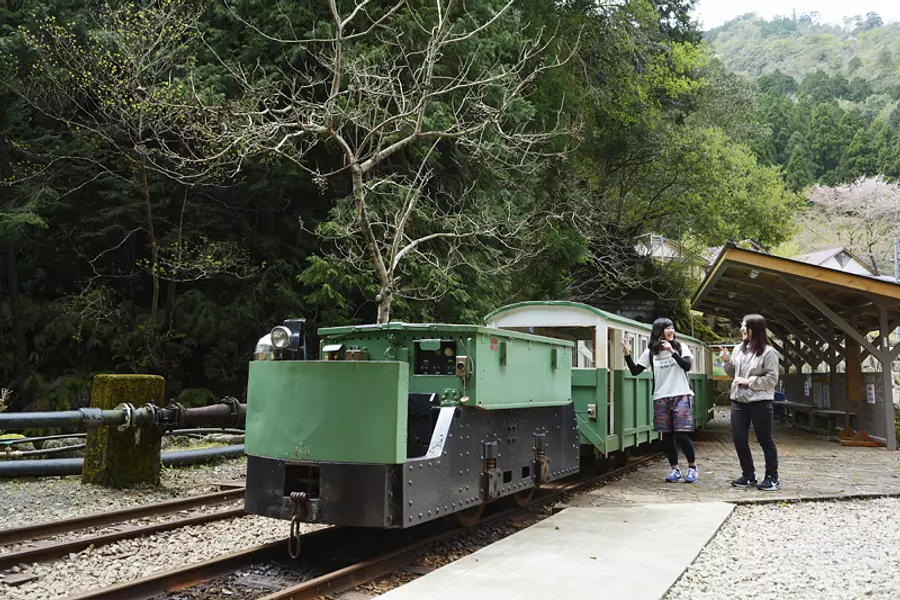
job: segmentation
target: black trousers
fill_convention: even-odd
[[[676,439],[680,444],[682,449],[689,464],[695,463],[695,449],[687,432],[673,432],[669,431],[663,433],[663,444],[671,466],[678,465],[678,449],[676,443]]]
[[[774,412],[772,400],[765,400],[745,403],[731,401],[731,425],[734,445],[739,458],[743,476],[755,476],[755,469],[749,445],[749,428],[752,423],[757,439],[764,453],[765,459],[765,474],[776,480],[778,479],[778,459],[776,445],[773,438],[774,420]]]

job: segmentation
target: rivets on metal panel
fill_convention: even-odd
[[[408,503],[409,506],[412,506],[413,505],[413,501],[411,499]]]
[[[411,480],[409,480],[408,483],[409,486],[411,487],[413,483],[413,481]]]

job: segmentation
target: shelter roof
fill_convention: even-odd
[[[876,278],[846,272],[821,266],[744,249],[729,244],[722,248],[709,272],[692,300],[692,309],[738,322],[745,314],[758,313],[786,329],[811,330],[813,326],[824,332],[833,318],[814,305],[815,301],[821,302],[833,315],[849,323],[855,322],[857,331],[865,332],[879,330],[879,304],[888,307],[889,327],[895,327],[900,321],[900,284]]]

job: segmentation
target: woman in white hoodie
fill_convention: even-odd
[[[723,348],[720,355],[724,363],[724,369],[728,375],[734,378],[731,388],[731,424],[734,444],[742,469],[742,476],[732,482],[733,486],[747,488],[754,486],[763,491],[774,491],[779,489],[777,448],[773,437],[774,421],[773,404],[775,389],[779,376],[779,355],[768,342],[765,319],[756,313],[744,317],[741,327],[742,343],[736,346],[732,354]],[[762,483],[757,483],[754,465],[749,445],[749,429],[751,422],[765,457],[765,477]]]

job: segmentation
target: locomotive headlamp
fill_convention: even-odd
[[[292,334],[288,328],[283,326],[276,326],[271,333],[271,339],[273,347],[280,349],[286,349],[290,346]]]

